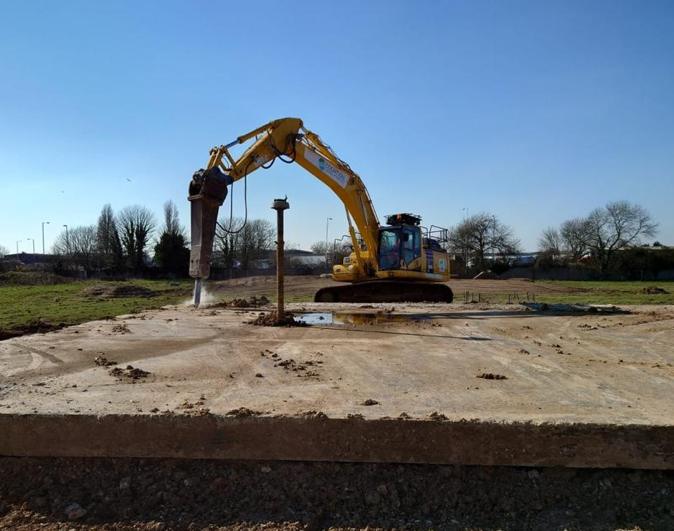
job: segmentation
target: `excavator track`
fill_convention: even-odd
[[[440,302],[451,303],[453,299],[453,292],[447,285],[415,282],[380,280],[375,280],[345,285],[325,287],[317,291],[314,297],[314,302],[342,302],[369,303],[384,302],[388,303],[413,302]]]

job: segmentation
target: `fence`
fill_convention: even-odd
[[[494,293],[484,294],[480,292],[474,292],[466,291],[463,295],[463,303],[492,303],[497,302],[509,304],[513,304],[525,302],[536,302],[536,293],[532,292],[527,292],[523,295],[514,292],[502,293]]]
[[[599,270],[593,269],[576,267],[562,268],[553,268],[545,269],[530,267],[519,267],[508,270],[499,275],[503,279],[509,279],[524,278],[534,280],[591,281],[604,280],[623,281],[628,280],[659,281],[674,280],[674,269],[663,270],[656,273],[645,270],[621,271],[608,271],[602,275]]]

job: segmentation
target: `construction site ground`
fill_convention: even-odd
[[[280,328],[249,324],[271,306],[259,308],[176,306],[0,341],[0,456],[0,525],[0,529],[216,529],[220,528],[311,529],[329,528],[631,530],[674,529],[674,306],[581,309],[561,306],[463,304],[327,305],[296,303],[288,305],[297,318],[310,313],[311,326]]]

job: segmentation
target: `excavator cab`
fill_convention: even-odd
[[[379,269],[383,271],[397,270],[422,271],[422,243],[423,239],[420,224],[422,218],[409,214],[397,214],[387,217],[388,225],[379,229],[379,250],[378,259]]]

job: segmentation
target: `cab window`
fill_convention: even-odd
[[[396,230],[380,230],[380,237],[379,260],[379,266],[382,270],[399,268],[400,252],[400,231]]]
[[[407,266],[417,258],[421,256],[421,242],[419,236],[419,232],[409,228],[404,228],[403,233],[403,260]]]

